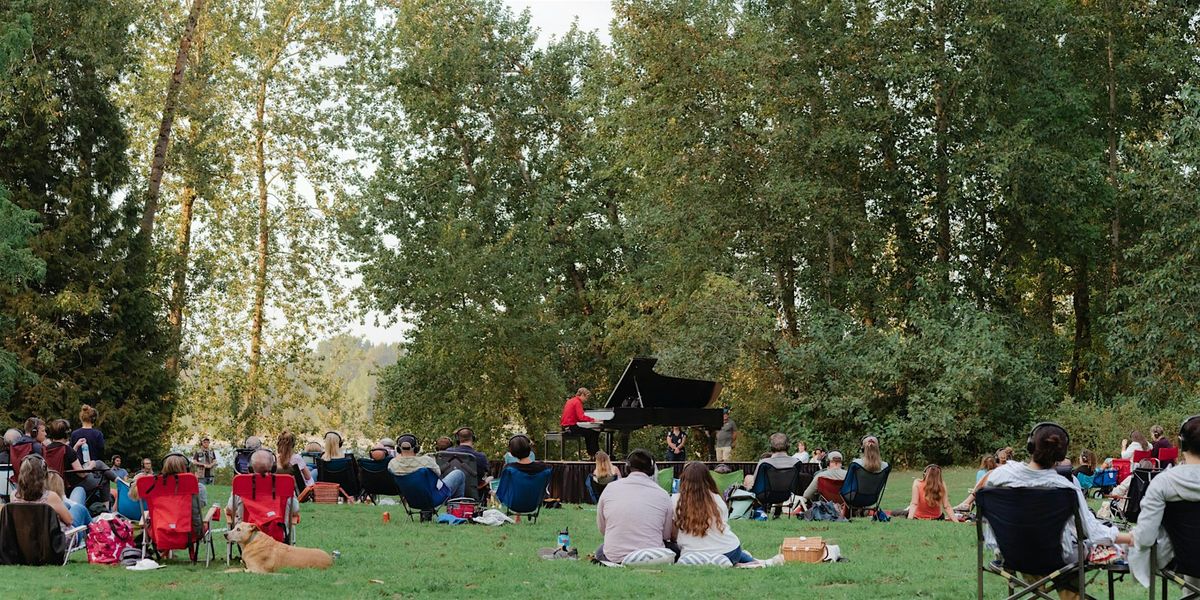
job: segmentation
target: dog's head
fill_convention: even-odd
[[[254,535],[254,533],[260,531],[259,527],[253,523],[243,522],[227,531],[224,535],[225,539],[229,542],[239,543],[243,543]]]

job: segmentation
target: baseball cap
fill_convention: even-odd
[[[833,451],[828,453],[826,458],[830,460],[843,460],[842,454],[838,451]]]
[[[389,437],[381,438],[379,442],[381,446],[394,448],[396,445],[396,441]]]

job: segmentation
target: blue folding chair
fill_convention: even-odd
[[[1094,472],[1092,480],[1092,487],[1096,488],[1101,494],[1108,494],[1119,484],[1118,479],[1118,471],[1115,469],[1099,469]]]
[[[132,500],[129,495],[130,489],[130,484],[122,479],[116,479],[117,488],[116,511],[121,515],[134,522],[141,522],[145,509],[144,502]]]
[[[526,473],[512,466],[507,466],[501,473],[499,485],[496,494],[497,499],[506,509],[509,514],[525,515],[530,522],[536,522],[546,495],[546,490],[550,480],[552,471],[549,467],[535,474]]]
[[[847,505],[847,518],[853,515],[860,515],[864,516],[870,513],[878,516],[880,512],[879,508],[890,472],[890,464],[877,473],[868,471],[861,465],[857,463],[851,463],[841,487],[840,493]]]
[[[450,490],[445,486],[439,486],[440,479],[434,471],[428,468],[422,468],[406,475],[393,475],[394,481],[400,493],[403,506],[410,519],[415,522],[414,514],[420,514],[422,522],[433,518],[426,518],[427,512],[436,515],[438,508],[447,502],[450,498]]]

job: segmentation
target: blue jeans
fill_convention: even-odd
[[[725,554],[726,557],[730,560],[733,565],[755,562],[755,559],[739,545],[737,548]]]
[[[72,527],[85,526],[92,522],[91,516],[86,506],[79,502],[69,499],[63,501],[72,516],[73,522]],[[84,530],[78,534],[78,539],[84,539],[88,531]]]
[[[464,496],[466,476],[462,470],[454,469],[441,478],[442,485],[450,489],[451,494],[451,498],[459,498]]]

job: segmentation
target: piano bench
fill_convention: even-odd
[[[551,453],[551,444],[555,442],[558,446],[558,460],[563,461],[565,446],[566,442],[574,440],[576,443],[576,456],[584,449],[584,440],[583,436],[564,431],[545,432],[543,444],[544,456],[543,460],[549,460]]]

